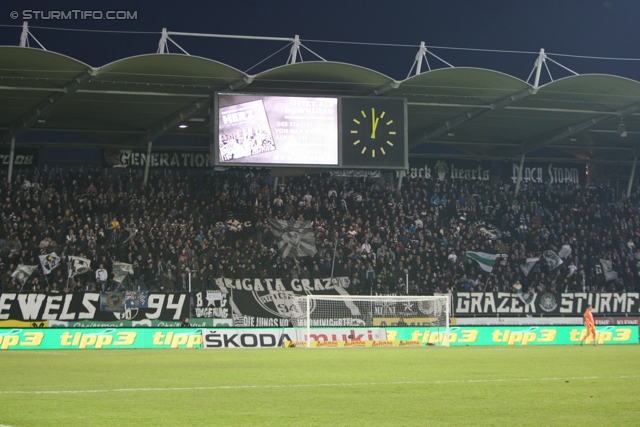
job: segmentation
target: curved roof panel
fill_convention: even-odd
[[[532,88],[529,84],[511,76],[498,72],[484,69],[472,68],[445,68],[436,70],[425,72],[402,81],[399,88],[393,91],[397,94],[401,94],[418,98],[422,96],[447,97],[491,101],[514,93]]]
[[[572,76],[549,83],[535,90],[530,84],[503,73],[478,68],[445,68],[426,72],[399,82],[379,72],[348,63],[315,61],[285,65],[251,76],[225,64],[206,58],[175,54],[152,54],[127,58],[96,68],[66,56],[38,49],[4,46],[0,48],[0,126],[6,135],[10,125],[38,116],[30,128],[29,143],[36,143],[38,132],[74,132],[103,140],[105,146],[112,144],[126,145],[145,137],[149,130],[164,127],[169,118],[181,117],[179,113],[206,102],[215,91],[229,91],[231,86],[242,92],[340,96],[339,95],[402,97],[407,99],[410,135],[417,135],[412,153],[439,156],[445,153],[462,153],[493,158],[516,157],[523,153],[556,153],[583,159],[626,161],[635,153],[635,142],[640,134],[640,82],[609,75]],[[174,135],[204,138],[208,136],[209,108],[201,108],[188,120],[188,128],[183,130],[171,129]],[[93,75],[75,91],[63,92],[62,88],[87,71]],[[56,104],[43,115],[33,108],[54,98]]]
[[[251,85],[251,91],[262,91],[272,93],[288,93],[333,94],[356,95],[371,94],[375,89],[394,82],[392,78],[372,70],[359,66],[337,62],[315,61],[317,62],[302,62],[282,66],[260,73],[255,76]]]
[[[49,82],[66,81],[80,73],[92,68],[90,66],[72,58],[58,53],[31,48],[8,46],[0,46],[0,69],[2,73],[3,80],[12,78],[26,80],[35,85],[44,82]]]
[[[161,86],[167,90],[180,92],[187,91],[216,91],[227,87],[230,83],[247,76],[246,74],[234,68],[216,61],[201,57],[173,54],[151,54],[132,57],[116,61],[99,68],[96,77],[91,81],[95,83],[112,84],[115,88],[124,85],[131,85],[146,86],[155,91]]]

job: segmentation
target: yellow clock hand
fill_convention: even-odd
[[[376,136],[375,136],[378,123],[380,118],[376,118],[375,113],[375,108],[372,108],[372,126],[371,139],[375,139]]]

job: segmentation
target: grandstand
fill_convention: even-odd
[[[492,70],[456,67],[425,71],[420,67],[427,50],[421,45],[411,76],[401,81],[355,65],[325,61],[298,62],[295,42],[287,65],[251,75],[207,58],[167,53],[161,42],[159,53],[123,59],[97,68],[63,55],[25,46],[0,48],[0,104],[5,152],[2,188],[2,291],[65,293],[101,290],[94,274],[102,263],[109,274],[107,288],[154,291],[224,291],[226,281],[279,279],[290,280],[341,278],[349,294],[417,294],[483,292],[519,294],[526,303],[532,294],[639,292],[640,249],[637,232],[639,193],[635,185],[636,145],[640,100],[640,83],[611,75],[574,75],[541,85],[540,77],[551,55],[540,50],[528,82]],[[406,170],[358,170],[358,164],[340,172],[326,167],[254,168],[214,167],[213,131],[216,92],[406,99],[408,159]],[[269,216],[281,221],[298,220],[312,222],[316,253],[297,258],[282,257]],[[38,257],[54,252],[61,258],[49,275],[41,267],[23,283],[12,276],[18,265],[40,265]],[[69,256],[90,260],[90,270],[71,272]],[[130,265],[126,282],[115,280],[114,261]],[[475,252],[493,256],[490,269],[474,257]]]

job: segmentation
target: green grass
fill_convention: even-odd
[[[309,426],[564,426],[634,426],[640,424],[640,345],[590,347],[568,346],[531,347],[401,348],[177,350],[6,351],[0,353],[0,425],[13,427],[34,426],[220,426],[224,425]]]

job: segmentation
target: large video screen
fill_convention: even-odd
[[[330,97],[273,96],[261,95],[218,93],[218,127],[216,160],[219,165],[229,164],[258,165],[278,165],[287,164],[321,166],[338,166],[338,99]]]

